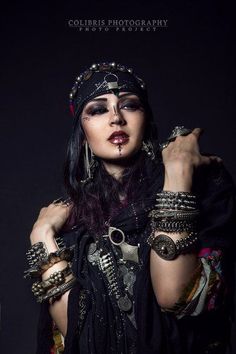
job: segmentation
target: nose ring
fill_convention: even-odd
[[[115,106],[113,106],[114,113],[117,117],[118,114]]]

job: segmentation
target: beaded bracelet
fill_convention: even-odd
[[[163,192],[157,193],[155,209],[149,213],[149,217],[151,217],[151,225],[153,231],[158,230],[166,232],[192,232],[196,230],[197,223],[197,219],[199,215],[199,211],[197,208],[197,197],[189,192],[181,192],[161,191]]]
[[[39,295],[37,298],[37,302],[39,302],[41,303],[45,301],[49,300],[49,303],[52,304],[62,296],[62,295],[73,287],[77,281],[75,277],[63,284],[53,288],[43,295]]]
[[[197,206],[197,203],[196,196],[188,192],[177,192],[163,191],[159,193],[157,193],[156,202],[158,203],[154,206],[158,209],[177,210],[184,210],[188,211],[191,210],[195,210]]]
[[[187,231],[188,232],[194,231],[196,228],[196,222],[195,220],[190,222],[191,221],[173,220],[161,220],[157,222],[156,223],[155,228],[160,231],[176,233]]]
[[[46,293],[46,291],[56,285],[56,286],[59,285],[63,284],[65,281],[66,276],[72,274],[71,268],[71,264],[69,264],[62,270],[56,271],[50,275],[48,279],[45,280],[40,282],[38,281],[32,284],[32,291],[33,293],[36,297],[45,293]]]
[[[187,220],[189,221],[194,220],[200,215],[199,210],[195,209],[196,210],[183,211],[185,210],[178,211],[180,210],[171,210],[159,209],[161,210],[154,209],[149,213],[149,217],[156,219],[164,219],[169,220],[167,219],[183,220]]]

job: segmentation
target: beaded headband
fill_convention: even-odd
[[[100,95],[108,93],[113,93],[117,95],[122,91],[131,92],[137,94],[142,101],[147,101],[147,93],[144,81],[135,74],[133,73],[133,69],[128,68],[123,65],[113,62],[109,63],[101,63],[93,64],[90,68],[86,70],[77,77],[74,85],[72,88],[70,95],[70,109],[73,115],[74,116],[78,116],[81,112],[85,104],[93,98]]]

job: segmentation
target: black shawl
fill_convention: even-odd
[[[129,205],[111,220],[110,225],[120,229],[127,235],[129,244],[140,243],[140,257],[142,265],[137,274],[133,296],[136,327],[124,316],[116,305],[109,299],[104,281],[95,268],[88,262],[86,257],[88,246],[94,239],[94,235],[90,235],[82,226],[63,234],[65,242],[69,245],[75,245],[75,255],[73,263],[73,270],[78,280],[77,286],[70,292],[68,306],[68,327],[65,342],[65,354],[122,354],[155,354],[202,354],[211,347],[210,353],[224,353],[225,347],[229,339],[230,327],[230,314],[233,310],[232,296],[233,282],[233,262],[235,258],[235,240],[234,236],[235,228],[235,189],[232,179],[223,165],[213,163],[209,166],[203,166],[195,172],[193,184],[193,192],[198,196],[201,214],[199,229],[200,248],[210,247],[216,249],[222,249],[224,255],[223,262],[224,276],[229,287],[228,296],[221,308],[195,316],[187,316],[178,321],[173,314],[162,312],[155,298],[152,288],[149,269],[149,254],[150,250],[146,242],[150,229],[148,213],[155,205],[155,194],[163,188],[163,167],[147,184],[147,192],[145,198]],[[42,304],[39,323],[37,354],[50,354],[49,349],[52,343],[51,336],[51,322],[48,312],[48,304]],[[104,247],[109,247],[107,243]]]

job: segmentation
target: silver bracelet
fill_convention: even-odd
[[[180,239],[175,242],[172,238],[165,234],[160,234],[156,236],[154,231],[150,236],[148,240],[148,243],[157,254],[162,258],[166,260],[171,260],[175,259],[178,255],[188,253],[192,251],[196,246],[198,239],[197,234],[196,232],[192,232],[186,237],[184,237]]]

